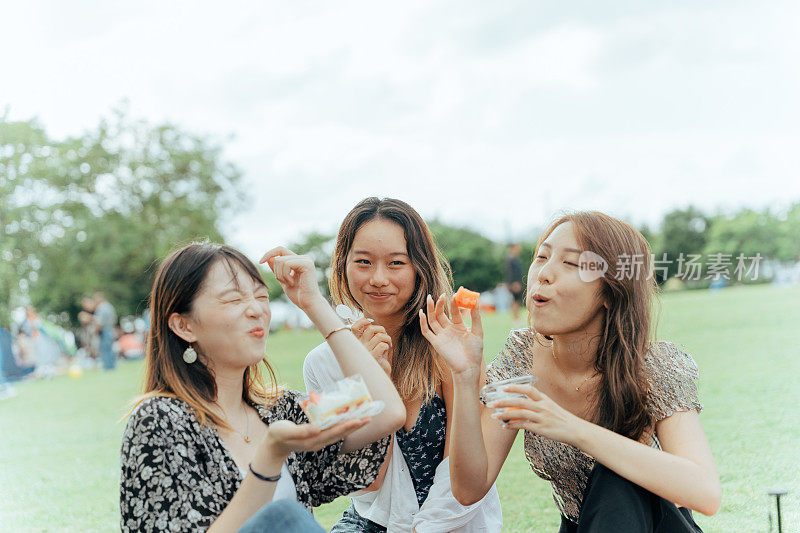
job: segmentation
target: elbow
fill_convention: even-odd
[[[391,428],[391,433],[395,432],[404,426],[407,414],[405,407],[401,401],[398,406],[392,406],[385,415]]]
[[[718,512],[721,505],[721,487],[718,480],[715,484],[707,490],[700,505],[694,509],[706,516],[713,516]]]
[[[721,490],[718,486],[715,493],[711,496],[706,504],[703,509],[699,509],[699,511],[706,516],[712,516],[718,512],[721,505]]]
[[[484,497],[473,490],[465,490],[457,484],[453,483],[451,487],[452,493],[455,498],[461,505],[465,506],[469,506],[474,504],[480,501]]]

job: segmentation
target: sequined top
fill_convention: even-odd
[[[645,357],[645,368],[649,390],[647,409],[659,421],[681,411],[701,411],[695,380],[699,377],[698,368],[692,356],[673,343],[664,341],[654,341]],[[525,431],[525,454],[534,472],[540,477],[550,482],[553,490],[553,497],[560,512],[572,521],[577,522],[583,495],[589,476],[594,465],[594,459],[573,446],[548,439],[529,431]],[[537,341],[529,328],[511,331],[504,347],[488,368],[488,381],[496,381],[533,373],[533,343]],[[657,438],[654,434],[650,440],[650,446],[661,449]]]

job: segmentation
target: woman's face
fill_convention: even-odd
[[[528,272],[528,289],[526,297],[526,303],[535,331],[548,336],[561,335],[585,329],[603,310],[603,302],[600,296],[603,281],[598,279],[588,282],[582,280],[580,276],[579,257],[582,251],[577,242],[571,221],[558,225],[540,246]]]
[[[208,365],[214,368],[226,367],[239,370],[257,363],[264,358],[266,341],[269,332],[270,312],[268,292],[264,285],[257,282],[237,263],[231,262],[232,272],[227,263],[221,259],[211,267],[201,290],[193,302],[191,315],[186,319],[201,353],[208,359]]]
[[[383,319],[397,319],[403,308],[413,294],[416,280],[416,273],[408,255],[404,232],[400,224],[384,219],[374,219],[360,226],[356,233],[350,250],[346,259],[346,278],[350,292],[368,317],[372,318],[379,322]]]

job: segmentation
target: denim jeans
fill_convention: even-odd
[[[99,337],[99,349],[102,359],[104,370],[113,370],[116,366],[116,357],[113,351],[113,328],[105,327],[101,329]]]
[[[296,501],[283,499],[271,502],[263,507],[239,529],[239,533],[256,533],[269,532],[292,533],[325,533],[324,529],[317,523],[309,511]]]

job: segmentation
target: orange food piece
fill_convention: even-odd
[[[476,307],[480,293],[469,290],[461,286],[454,296],[454,301],[458,307],[471,310]]]
[[[301,407],[304,409],[311,403],[315,404],[315,405],[319,404],[321,398],[318,393],[314,391],[309,391],[308,398],[301,403]]]

